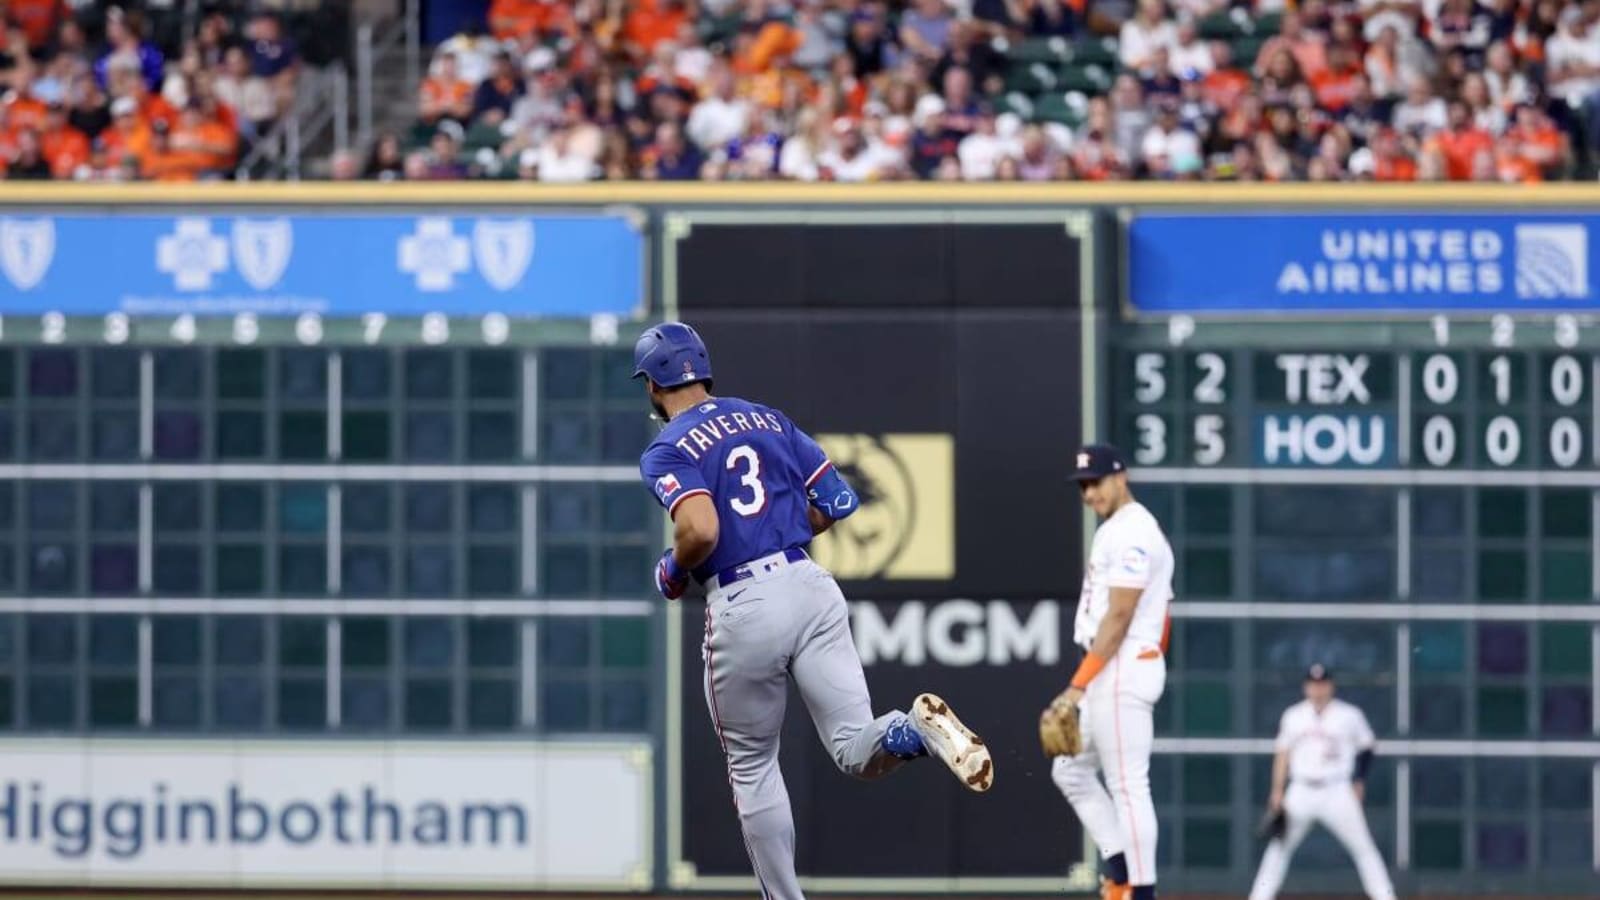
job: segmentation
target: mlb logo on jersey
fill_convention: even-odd
[[[1150,566],[1150,558],[1147,552],[1140,548],[1130,546],[1123,554],[1119,562],[1119,566],[1124,573],[1131,575],[1144,575],[1148,573]]]

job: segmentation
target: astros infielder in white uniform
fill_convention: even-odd
[[[1074,756],[1056,756],[1051,775],[1097,846],[1105,867],[1103,894],[1110,900],[1154,900],[1157,823],[1148,777],[1153,740],[1153,708],[1162,695],[1166,678],[1165,651],[1174,562],[1171,547],[1153,515],[1132,497],[1121,453],[1109,445],[1089,445],[1076,454],[1075,474],[1085,503],[1102,519],[1093,539],[1076,616],[1073,640],[1087,652],[1069,688],[1059,700],[1079,706],[1084,749]]]
[[[1282,884],[1291,857],[1313,824],[1323,824],[1343,845],[1354,860],[1365,892],[1373,900],[1393,900],[1396,895],[1362,810],[1365,778],[1375,750],[1375,736],[1365,716],[1358,707],[1333,697],[1334,687],[1327,669],[1319,663],[1309,668],[1304,682],[1305,700],[1289,707],[1282,716],[1276,741],[1269,811],[1285,815],[1284,828],[1268,844],[1250,894],[1250,900],[1273,900]]]

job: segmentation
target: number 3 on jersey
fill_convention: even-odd
[[[738,471],[742,465],[744,471],[739,480],[740,484],[748,488],[751,493],[748,499],[736,496],[729,500],[729,505],[733,511],[744,517],[752,517],[758,514],[764,509],[767,499],[765,487],[760,480],[761,460],[754,448],[746,445],[734,448],[726,457],[725,468],[730,471]]]

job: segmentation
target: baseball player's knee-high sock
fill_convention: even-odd
[[[1101,782],[1098,773],[1098,756],[1091,747],[1074,757],[1062,756],[1056,757],[1052,765],[1052,778],[1095,843],[1102,857],[1107,859],[1126,852],[1125,839],[1110,796]],[[1124,864],[1124,877],[1120,883],[1127,883]]]

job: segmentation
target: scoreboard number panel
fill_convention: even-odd
[[[1118,420],[1117,440],[1129,450],[1136,465],[1148,466],[1178,465],[1223,466],[1239,462],[1234,449],[1238,442],[1233,425],[1232,408],[1236,398],[1236,366],[1232,352],[1205,350],[1190,352],[1139,350],[1122,354],[1117,361],[1118,395],[1134,400],[1129,412]]]
[[[1575,470],[1595,467],[1600,457],[1595,385],[1600,363],[1589,350],[1562,349],[1551,339],[1544,350],[1497,346],[1492,340],[1479,347],[1396,350],[1391,348],[1321,347],[1276,350],[1258,346],[1120,346],[1114,354],[1113,438],[1128,450],[1135,465],[1169,467],[1260,467]],[[1513,334],[1516,326],[1504,324],[1498,335]]]
[[[244,312],[225,314],[133,315],[116,311],[97,316],[69,316],[56,311],[35,315],[0,315],[0,344],[45,345],[75,344],[88,345],[256,345],[427,346],[460,345],[491,347],[548,343],[552,340],[565,343],[615,344],[633,330],[627,319],[610,313],[559,319],[491,312],[467,317],[438,312],[410,315],[368,312],[357,315],[329,315],[313,312],[273,315]]]

